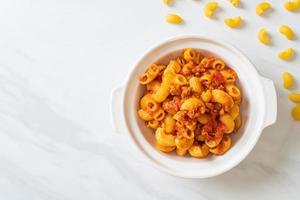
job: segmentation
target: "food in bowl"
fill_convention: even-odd
[[[137,111],[140,118],[146,122],[146,126],[154,130],[156,142],[156,148],[163,152],[168,153],[176,150],[177,155],[182,156],[188,154],[196,158],[205,158],[211,153],[217,155],[221,155],[228,151],[231,146],[231,139],[230,134],[238,130],[241,125],[240,109],[241,97],[241,93],[236,81],[238,77],[236,72],[228,66],[220,59],[214,56],[205,54],[195,49],[189,48],[180,51],[179,56],[174,59],[170,59],[166,65],[159,63],[152,63],[140,77],[140,84],[145,85],[145,91],[140,101],[140,109]]]

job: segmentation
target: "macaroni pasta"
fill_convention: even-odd
[[[182,50],[182,54],[178,57],[171,59],[166,66],[158,63],[152,63],[140,77],[140,83],[145,86],[146,90],[140,101],[140,107],[137,112],[139,117],[145,121],[147,127],[154,130],[156,143],[156,148],[161,151],[167,153],[175,151],[178,156],[184,156],[188,154],[193,157],[198,158],[205,158],[210,154],[221,155],[230,149],[232,143],[230,134],[238,130],[242,123],[240,112],[240,104],[242,97],[241,91],[236,84],[237,76],[236,72],[228,66],[220,59],[213,56],[206,56],[197,50],[190,48]],[[298,99],[298,97],[293,97],[293,99]]]

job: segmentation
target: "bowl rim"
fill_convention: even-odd
[[[226,167],[224,167],[220,170],[216,172],[207,174],[196,175],[183,174],[174,170],[170,170],[155,160],[145,152],[140,143],[135,140],[137,140],[131,133],[128,123],[126,119],[126,94],[128,94],[129,87],[131,80],[130,78],[138,66],[138,63],[150,53],[154,51],[164,45],[170,43],[180,40],[191,39],[198,39],[207,40],[227,48],[235,54],[237,55],[250,65],[252,66],[252,71],[254,72],[253,76],[256,76],[260,81],[262,76],[258,72],[255,66],[246,55],[242,53],[239,49],[228,43],[224,41],[205,36],[199,35],[183,35],[164,40],[153,45],[149,48],[138,58],[136,63],[132,66],[134,66],[130,71],[129,76],[126,81],[123,99],[123,115],[125,119],[125,123],[127,131],[130,136],[132,141],[139,150],[144,156],[148,157],[147,162],[154,167],[172,175],[183,178],[207,178],[217,176],[226,172],[235,167],[247,157],[252,150],[256,144],[261,135],[263,128],[264,127],[260,128],[259,133],[257,133],[255,138],[253,138],[253,142],[239,159],[236,160]],[[264,109],[262,113],[264,116],[261,118],[264,119],[266,114],[266,109]],[[264,94],[261,101],[266,102]],[[263,86],[261,80],[259,85]]]

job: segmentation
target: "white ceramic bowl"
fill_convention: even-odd
[[[264,128],[272,124],[276,121],[277,113],[277,100],[275,88],[272,81],[259,75],[252,63],[239,51],[235,48],[223,42],[203,37],[193,36],[188,36],[172,39],[164,42],[153,48],[144,55],[137,63],[131,72],[125,87],[118,88],[113,92],[112,99],[112,114],[115,130],[123,132],[128,132],[134,144],[136,144],[144,156],[148,158],[154,166],[173,175],[188,178],[202,178],[216,176],[229,170],[241,162],[251,151],[257,142]],[[239,79],[238,83],[242,90],[243,100],[241,106],[241,114],[243,122],[242,126],[236,133],[232,134],[233,143],[231,149],[222,156],[212,156],[206,159],[198,159],[187,156],[185,157],[180,157],[175,154],[168,154],[160,152],[154,147],[155,141],[154,135],[152,131],[146,127],[144,122],[137,116],[137,112],[139,105],[139,100],[143,92],[143,88],[139,83],[139,77],[145,70],[149,64],[157,60],[167,54],[188,47],[195,48],[212,53],[222,59],[237,72]]]

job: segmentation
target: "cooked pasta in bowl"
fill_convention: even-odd
[[[223,42],[203,37],[192,36],[173,39],[165,42],[148,51],[137,63],[133,69],[125,87],[120,87],[113,92],[112,105],[112,113],[115,129],[120,132],[128,132],[133,142],[150,163],[160,169],[173,175],[189,178],[202,178],[216,176],[229,170],[238,164],[250,153],[260,136],[263,129],[276,121],[277,106],[275,89],[272,81],[259,75],[255,68],[247,58],[235,48]]]
[[[217,155],[221,155],[228,151],[231,145],[231,138],[229,134],[236,132],[241,125],[241,117],[239,112],[241,100],[241,94],[240,90],[236,84],[237,76],[236,72],[224,63],[221,59],[210,55],[206,56],[201,52],[191,48],[188,48],[175,52],[180,55],[168,61],[166,65],[158,62],[150,64],[146,70],[140,77],[140,84],[145,87],[145,91],[140,101],[140,106],[138,112],[139,117],[144,120],[147,127],[153,129],[153,136],[156,140],[155,147],[162,152],[169,153],[175,151],[178,156],[183,156],[187,154],[196,158],[205,158],[211,153]]]

